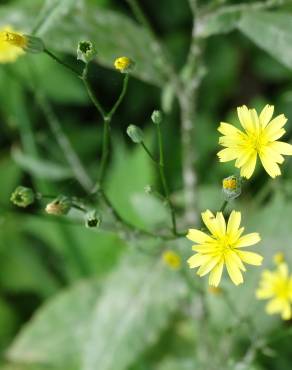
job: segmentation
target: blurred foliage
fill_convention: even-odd
[[[80,212],[73,210],[68,217],[57,219],[44,214],[43,200],[23,212],[9,203],[10,194],[20,182],[46,194],[66,194],[86,197],[48,125],[47,118],[37,101],[32,86],[43,93],[61,123],[62,127],[92,178],[96,179],[101,151],[102,122],[91,105],[80,80],[44,55],[26,55],[12,65],[0,65],[0,84],[1,149],[0,158],[1,183],[0,202],[0,336],[1,370],[179,370],[202,369],[200,361],[207,354],[211,368],[236,370],[291,369],[291,322],[283,323],[276,317],[267,316],[264,311],[264,304],[255,300],[254,293],[262,269],[249,269],[242,287],[233,287],[227,279],[222,282],[235,308],[230,309],[223,294],[213,294],[207,290],[206,280],[192,276],[193,284],[202,286],[206,293],[205,307],[208,313],[208,327],[202,327],[197,313],[205,308],[199,306],[199,294],[185,282],[185,265],[181,271],[173,271],[162,263],[159,250],[166,247],[178,251],[185,262],[190,253],[190,243],[184,240],[162,241],[157,238],[146,239],[131,235],[118,227],[114,232],[107,227],[112,215],[104,209],[100,209],[105,220],[103,230],[87,230]],[[88,39],[94,42],[98,51],[96,62],[89,70],[90,80],[97,94],[108,108],[112,105],[121,87],[121,76],[112,70],[113,59],[125,54],[137,63],[125,100],[113,120],[110,165],[106,177],[106,193],[118,211],[129,223],[147,230],[158,230],[169,226],[169,214],[164,202],[152,194],[145,194],[144,187],[149,184],[161,187],[152,164],[144,152],[130,143],[124,129],[131,123],[145,129],[147,145],[156,153],[157,147],[150,118],[152,110],[162,105],[166,116],[163,131],[166,155],[166,169],[176,206],[180,211],[182,196],[179,113],[173,87],[167,76],[160,52],[148,31],[136,22],[127,2],[115,0],[5,0],[0,4],[0,25],[10,24],[28,33],[35,31],[53,51],[80,70],[82,65],[74,60],[78,41]],[[199,181],[198,193],[199,210],[218,209],[222,200],[220,179],[233,173],[233,164],[219,164],[216,156],[218,136],[216,129],[220,120],[235,122],[234,107],[244,103],[260,108],[267,103],[274,103],[277,113],[284,113],[292,122],[292,56],[291,51],[292,29],[292,5],[274,9],[257,9],[254,1],[248,1],[241,6],[238,1],[202,1],[201,5],[211,6],[208,13],[202,15],[195,29],[205,44],[204,61],[206,73],[199,90],[193,144],[196,150],[196,169]],[[248,230],[260,232],[264,236],[259,250],[265,258],[263,268],[271,267],[274,251],[283,251],[292,267],[291,237],[292,201],[291,185],[292,167],[288,159],[282,177],[271,183],[260,168],[244,189],[243,195],[229,206],[241,210]],[[140,3],[162,42],[169,51],[168,57],[179,70],[184,64],[191,36],[192,15],[187,0],[149,0]],[[252,334],[264,338],[266,342],[247,363]],[[250,317],[257,333],[251,333],[244,319]],[[286,140],[291,140],[292,130],[288,124]],[[87,269],[80,268],[78,258],[82,258]],[[76,250],[82,251],[76,259]]]

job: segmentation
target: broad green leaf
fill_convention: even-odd
[[[277,12],[249,12],[251,13],[246,13],[242,16],[238,25],[238,29],[253,41],[259,48],[261,48],[267,52],[273,57],[285,66],[292,69],[292,52],[291,48],[292,38],[292,14]]]
[[[91,313],[95,303],[100,294],[99,283],[89,280],[80,283],[65,291],[60,293],[55,297],[49,301],[36,313],[32,319],[22,330],[8,351],[8,357],[10,361],[28,364],[41,364],[60,367],[64,369],[79,370],[80,356],[84,343],[88,336],[88,332],[90,327]]]
[[[178,272],[169,270],[162,262],[141,254],[134,253],[125,258],[119,267],[113,273],[104,285],[102,293],[94,311],[89,335],[83,358],[83,370],[125,370],[142,352],[155,343],[162,329],[167,325],[172,313],[176,310],[186,293],[186,287]]]
[[[24,154],[18,149],[14,149],[12,152],[12,156],[15,161],[23,170],[28,172],[32,175],[39,178],[46,179],[54,181],[62,180],[72,178],[72,171],[67,167],[47,160],[33,157],[29,155]]]

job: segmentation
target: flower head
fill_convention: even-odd
[[[129,58],[124,56],[116,59],[114,63],[115,68],[121,72],[122,73],[126,73],[130,72],[133,68],[135,63]]]
[[[202,213],[202,218],[211,235],[196,229],[191,229],[188,231],[187,238],[196,243],[192,248],[197,253],[188,259],[188,263],[191,268],[200,267],[196,273],[200,276],[204,276],[210,272],[209,280],[209,284],[216,287],[219,285],[224,267],[226,264],[227,271],[231,279],[235,285],[243,283],[243,277],[241,271],[246,271],[243,262],[253,265],[261,265],[263,257],[256,253],[241,250],[241,248],[256,244],[260,241],[260,237],[258,233],[252,233],[242,236],[244,229],[242,226],[240,229],[241,216],[241,212],[232,211],[227,224],[227,226],[222,212],[217,212],[215,217],[211,211],[208,210]]]
[[[165,250],[162,256],[164,263],[173,269],[179,269],[181,266],[181,259],[179,255],[173,251],[169,250]]]
[[[270,299],[270,302],[266,306],[266,312],[269,314],[274,314],[279,313],[285,321],[292,318],[291,303],[292,305],[292,275],[289,276],[288,265],[284,262],[277,265],[277,269],[275,271],[271,271],[267,270],[263,271],[259,285],[259,287],[256,292],[256,297],[259,299]]]
[[[238,129],[232,125],[227,123],[221,122],[218,131],[225,136],[219,137],[219,143],[226,148],[218,152],[218,156],[221,162],[227,162],[232,160],[236,160],[235,167],[240,168],[241,177],[250,178],[254,172],[258,155],[266,172],[273,178],[281,174],[279,166],[284,160],[283,155],[292,155],[292,145],[277,140],[284,135],[285,131],[283,127],[287,121],[286,117],[282,114],[272,119],[274,107],[267,104],[258,116],[256,109],[248,109],[245,105],[236,109],[243,131]]]
[[[241,178],[240,178],[237,176],[233,175],[223,179],[222,184],[222,189],[224,196],[226,200],[231,200],[237,198],[241,193]]]
[[[18,206],[18,207],[22,207],[25,208],[35,202],[35,195],[32,189],[22,186],[18,186],[12,194],[10,199],[12,203]]]
[[[24,53],[23,47],[26,45],[26,40],[24,36],[17,32],[13,31],[11,27],[8,26],[0,29],[0,63],[10,63],[16,61],[16,59]]]

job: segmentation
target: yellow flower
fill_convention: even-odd
[[[130,70],[134,67],[134,63],[130,58],[123,56],[125,57],[120,57],[115,60],[114,65],[116,69],[123,73],[128,73],[126,72],[132,71]]]
[[[222,212],[217,212],[216,217],[212,214],[212,212],[208,210],[202,213],[202,218],[204,223],[209,230],[211,235],[196,229],[191,229],[188,231],[187,238],[196,243],[192,248],[197,253],[188,259],[188,263],[191,269],[201,266],[197,272],[198,276],[204,276],[210,272],[209,280],[209,284],[216,287],[219,285],[224,267],[226,264],[227,271],[231,279],[235,285],[243,283],[243,277],[241,271],[246,271],[243,262],[253,265],[261,265],[263,257],[256,253],[241,250],[241,248],[256,244],[260,241],[260,237],[258,233],[252,233],[241,236],[244,230],[243,226],[240,229],[241,216],[241,212],[232,211],[227,224],[227,226]]]
[[[25,53],[23,49],[26,45],[27,40],[26,37],[17,32],[13,31],[11,27],[8,26],[0,29],[0,63],[10,63],[16,61],[18,57]]]
[[[255,169],[257,158],[259,156],[261,163],[268,174],[273,178],[281,174],[279,166],[284,160],[283,155],[292,155],[292,145],[277,140],[284,135],[285,131],[283,127],[287,121],[286,117],[282,114],[271,120],[274,110],[274,106],[266,105],[259,115],[257,113],[255,109],[248,109],[245,105],[236,109],[243,131],[238,129],[232,125],[227,123],[221,122],[218,131],[225,136],[219,137],[219,144],[227,148],[219,151],[218,156],[221,162],[227,162],[232,160],[236,160],[235,167],[240,168],[240,174],[247,179],[251,177]]]
[[[222,183],[223,189],[230,190],[235,190],[237,187],[238,186],[236,177],[232,176],[229,177],[224,179],[223,179]]]
[[[281,252],[276,253],[273,257],[273,260],[276,265],[278,265],[284,262],[285,261],[284,254]]]
[[[256,297],[259,299],[271,299],[269,303],[266,306],[266,312],[269,314],[274,314],[279,313],[285,321],[286,320],[291,319],[292,315],[291,311],[292,295],[292,277],[289,273],[287,263],[280,263],[275,271],[271,271],[267,270],[263,271],[261,279],[258,290],[256,292]]]
[[[173,269],[179,269],[181,266],[181,259],[179,255],[173,251],[169,250],[165,250],[162,256],[163,260],[167,265]]]

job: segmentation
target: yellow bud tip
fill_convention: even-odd
[[[163,252],[162,258],[165,264],[171,268],[175,270],[179,269],[181,266],[181,259],[179,255],[173,251],[169,250],[167,250]]]
[[[26,37],[19,33],[11,32],[7,31],[3,31],[1,32],[0,33],[0,40],[8,43],[8,44],[22,48],[22,49],[26,47],[28,41]]]
[[[125,57],[120,57],[116,59],[114,63],[114,67],[121,72],[124,73],[128,72],[133,67],[134,63],[130,58],[123,56]]]
[[[276,265],[279,265],[285,261],[284,254],[281,252],[276,253],[273,257],[273,260]]]
[[[208,288],[208,292],[212,294],[217,295],[221,294],[223,291],[221,288],[213,286],[209,286]]]
[[[225,178],[224,180],[223,178],[222,184],[223,188],[227,190],[235,190],[237,187],[237,182],[236,178]]]

